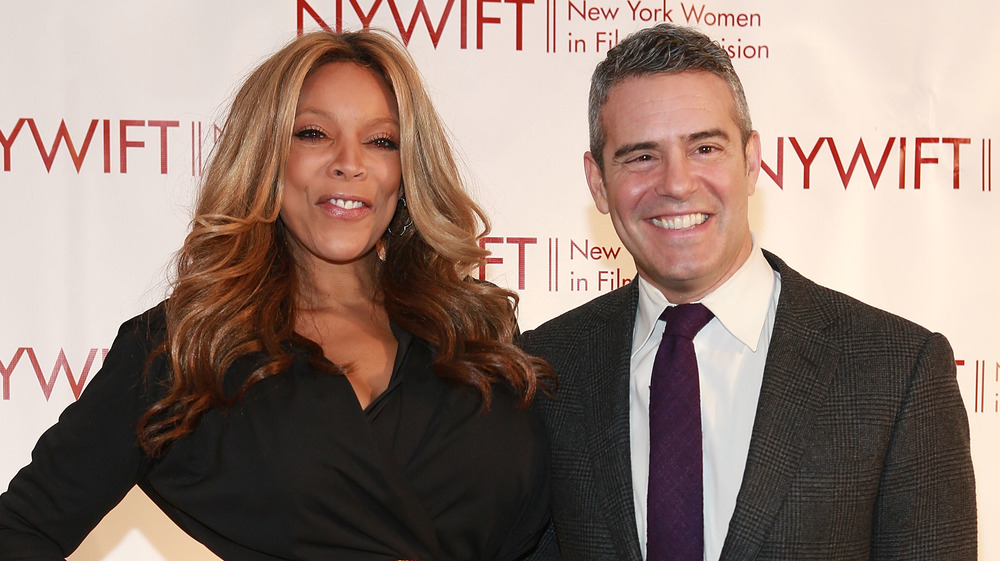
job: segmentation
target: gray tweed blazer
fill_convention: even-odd
[[[953,353],[945,337],[809,281],[767,251],[766,259],[781,276],[781,291],[743,480],[721,560],[975,560],[977,552],[977,518],[967,416],[958,387]],[[521,337],[524,349],[549,361],[560,376],[555,398],[539,400],[550,442],[553,489],[553,522],[531,560],[641,560],[632,499],[629,434],[629,370],[632,332],[638,299],[637,284],[631,283],[550,321]]]

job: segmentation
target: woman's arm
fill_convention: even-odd
[[[0,498],[0,560],[45,559],[62,559],[74,550],[92,529],[124,496],[148,468],[149,461],[136,443],[137,420],[149,406],[153,384],[144,377],[146,359],[155,341],[162,337],[162,306],[124,323],[101,368],[77,401],[66,408],[55,425],[43,434],[33,450],[31,463],[19,471]]]

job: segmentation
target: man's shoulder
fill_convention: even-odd
[[[816,283],[794,270],[773,254],[765,252],[768,261],[781,276],[781,287],[776,322],[788,321],[822,331],[839,331],[862,337],[889,332],[923,339],[930,335],[930,331],[914,322],[898,315],[864,302],[844,293]]]
[[[638,298],[638,290],[634,281],[620,288],[597,297],[542,324],[536,328],[526,332],[521,336],[522,346],[528,349],[543,347],[549,350],[575,344],[587,338],[587,334],[596,330],[612,328],[613,325],[630,324],[629,316],[634,316]]]
[[[624,313],[634,313],[637,302],[637,289],[633,282],[610,292],[597,297],[552,319],[545,322],[530,332],[536,335],[548,334],[564,331],[568,329],[585,329],[589,326],[606,324],[609,319]]]

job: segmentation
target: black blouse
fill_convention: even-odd
[[[137,420],[161,393],[166,374],[162,358],[152,364],[153,378],[142,376],[147,355],[165,335],[162,305],[124,324],[102,367],[81,396],[41,438],[33,452],[31,464],[20,471],[0,499],[0,559],[63,559],[136,483],[181,528],[224,559],[244,561],[358,559],[517,560],[532,548],[548,518],[547,456],[543,430],[532,409],[517,409],[513,393],[495,385],[492,408],[483,414],[478,391],[444,382],[432,372],[433,350],[429,344],[393,326],[399,345],[389,388],[363,411],[347,378],[310,368],[306,351],[297,348],[291,370],[256,383],[231,410],[209,410],[192,433],[172,443],[159,459],[146,457],[136,443]],[[251,357],[237,362],[225,378],[228,389],[240,388],[256,362]]]

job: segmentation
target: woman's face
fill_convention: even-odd
[[[330,63],[317,69],[303,83],[296,109],[292,140],[286,163],[284,195],[280,216],[300,250],[300,264],[310,268],[329,264],[355,264],[373,258],[375,243],[384,234],[395,211],[401,184],[401,169],[399,147],[399,120],[396,102],[384,79],[370,70],[352,63]]]

